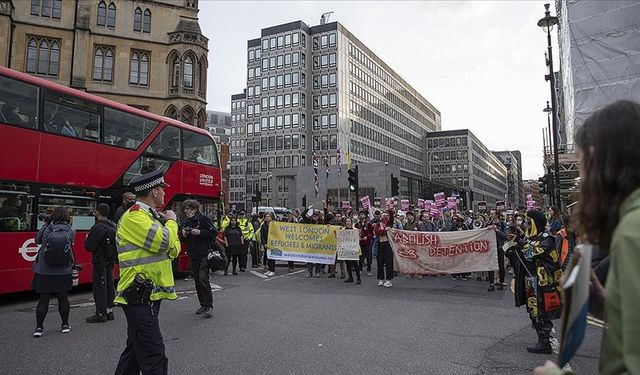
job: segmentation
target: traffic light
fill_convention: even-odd
[[[539,192],[541,194],[549,194],[550,192],[550,174],[546,174],[542,177],[538,178],[538,182]]]
[[[348,182],[349,190],[352,191],[356,191],[358,187],[358,168],[357,166],[354,168],[350,168],[348,171]]]
[[[399,195],[400,194],[399,189],[399,179],[393,176],[393,173],[391,176],[391,195],[394,196],[394,197]]]
[[[307,198],[306,193],[304,196],[303,194],[302,201],[302,207],[306,208],[307,206]]]
[[[262,198],[261,191],[259,190],[257,190],[255,194],[256,203],[257,202],[261,202]]]

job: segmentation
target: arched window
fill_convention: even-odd
[[[198,74],[199,78],[199,89],[198,87],[200,97],[206,97],[206,88],[207,62],[204,56],[200,58],[199,65],[199,70]]]
[[[191,56],[187,56],[184,61],[183,70],[183,86],[185,87],[192,88],[193,86],[193,61]]]
[[[97,21],[97,25],[100,26],[106,26],[106,17],[107,9],[106,5],[104,1],[102,1],[98,4]]]
[[[115,28],[116,11],[116,7],[114,3],[110,3],[108,7],[107,16],[107,27],[111,28]]]
[[[195,115],[193,111],[190,106],[186,106],[182,109],[181,114],[180,121],[183,121],[182,122],[190,125],[194,125],[194,119]]]
[[[130,84],[144,86],[148,86],[149,59],[148,53],[140,51],[134,51],[131,56],[130,69]]]
[[[142,30],[142,11],[139,7],[135,9],[134,14],[134,26],[133,30],[138,32]]]
[[[25,72],[30,73],[51,76],[57,76],[58,74],[60,57],[60,46],[59,41],[53,39],[49,39],[32,37],[28,40],[27,47],[26,65]]]
[[[170,62],[171,64],[171,87],[176,89],[179,85],[180,79],[180,60],[178,56],[177,55],[172,58]]]
[[[170,105],[165,111],[165,116],[173,119],[177,119],[177,112],[176,108],[172,105]]]
[[[94,57],[93,80],[101,82],[112,82],[113,70],[113,62],[114,52],[112,47],[96,46],[94,49]]]
[[[150,33],[151,23],[151,13],[149,9],[146,9],[144,12],[143,25],[143,32],[146,33]]]
[[[204,128],[206,122],[206,118],[207,118],[206,112],[204,109],[200,109],[200,110],[198,113],[197,122],[197,126],[201,128]]]

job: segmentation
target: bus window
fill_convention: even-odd
[[[0,123],[20,126],[22,127],[35,129],[37,126],[38,103],[39,91],[37,87],[6,77],[0,77]]]
[[[159,170],[163,172],[163,174],[167,172],[171,164],[170,161],[157,158],[153,157],[143,156],[138,158],[125,173],[123,180],[123,185],[127,186],[134,177],[154,171]]]
[[[100,125],[99,105],[71,96],[49,91],[45,91],[44,118],[44,130],[51,133],[77,138],[95,141],[99,141]]]
[[[136,149],[156,127],[158,122],[138,116],[107,107],[105,107],[104,112],[105,125],[104,132],[104,142],[108,144],[131,149]]]
[[[33,196],[28,194],[29,187],[25,185],[18,186],[11,184],[6,184],[2,183],[0,187],[0,232],[28,231],[31,230],[31,223],[33,203]]]
[[[219,166],[215,144],[211,138],[205,135],[183,129],[183,146],[184,150],[183,154],[185,159],[190,161],[208,165]]]
[[[145,152],[167,157],[178,158],[180,157],[180,132],[178,128],[169,126],[162,130],[145,151]]]
[[[45,217],[51,214],[56,206],[65,206],[69,209],[69,213],[71,217],[71,225],[74,230],[89,230],[95,223],[94,213],[96,206],[96,202],[93,198],[81,196],[67,196],[60,194],[51,194],[43,193],[40,197],[38,207],[39,212],[38,223],[38,230],[44,225]]]

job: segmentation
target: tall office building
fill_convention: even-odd
[[[434,186],[454,187],[466,195],[467,208],[476,210],[479,201],[486,201],[491,209],[497,201],[506,201],[505,196],[507,192],[507,166],[495,155],[468,129],[429,132],[425,138],[425,162],[429,179]],[[438,192],[431,189],[433,193]]]
[[[230,113],[223,112],[217,111],[207,110],[207,119],[205,123],[205,128],[212,134],[218,145],[222,143],[229,143],[231,135],[231,117]]]
[[[507,169],[507,190],[506,190],[508,205],[513,208],[525,205],[524,187],[522,177],[522,160],[520,151],[493,151],[494,154],[500,159]]]
[[[202,34],[198,21],[198,0],[149,0],[141,1],[119,0],[70,1],[64,0],[0,0],[0,65],[31,74],[112,100],[180,120],[203,128],[206,120],[206,75],[208,63],[208,39]]]
[[[329,195],[347,197],[346,175],[323,182],[316,197],[309,171],[316,155],[320,173],[324,175],[327,163],[332,175],[337,172],[337,163],[344,164],[348,158],[362,170],[369,164],[387,162],[390,166],[399,168],[401,195],[416,198],[422,193],[423,165],[423,138],[427,132],[441,130],[440,112],[366,46],[338,22],[310,27],[299,21],[262,29],[261,37],[247,42],[247,81],[244,98],[233,95],[231,104],[244,102],[244,118],[237,119],[232,137],[232,185],[243,184],[234,180],[246,180],[244,195],[232,195],[237,206],[249,203],[256,188],[262,191],[264,204],[295,206],[301,196],[307,195],[311,203]],[[380,180],[360,178],[360,188],[381,196],[388,193],[380,191]]]

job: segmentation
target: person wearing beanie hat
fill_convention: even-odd
[[[555,247],[555,241],[553,236],[544,229],[547,223],[546,216],[542,212],[535,210],[529,210],[526,217],[527,227],[524,238],[516,239],[516,234],[510,234],[508,239],[517,241],[517,245],[508,250],[511,263],[514,267],[515,285],[515,298],[516,306],[526,305],[533,327],[536,331],[539,341],[535,344],[527,347],[528,352],[543,354],[552,354],[550,336],[553,325],[552,320],[560,318],[562,308],[559,291],[560,278],[562,274],[559,261],[559,254]]]

